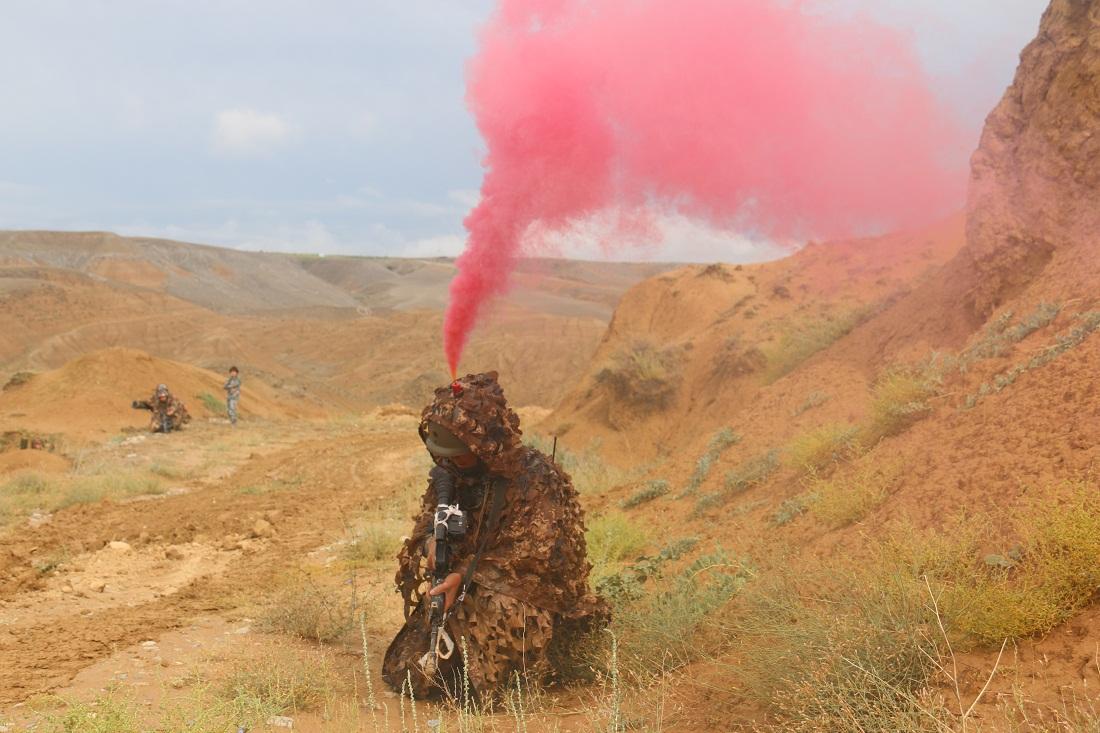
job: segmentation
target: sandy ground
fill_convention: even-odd
[[[255,619],[270,607],[272,595],[301,575],[342,593],[350,583],[364,613],[369,667],[379,681],[381,653],[401,621],[399,598],[392,590],[393,563],[384,559],[347,571],[343,551],[364,519],[384,515],[402,527],[420,492],[425,463],[413,416],[403,411],[382,411],[369,418],[327,423],[244,422],[236,431],[222,422],[200,421],[182,433],[121,441],[91,449],[82,459],[120,467],[157,462],[191,466],[191,473],[163,495],[72,507],[35,522],[19,523],[0,534],[0,686],[0,726],[29,731],[43,717],[43,695],[88,702],[106,694],[121,695],[150,712],[185,697],[235,663],[290,649],[303,656],[319,655],[355,688],[365,688],[359,635],[323,647],[264,631]],[[398,698],[379,686],[373,717],[362,692],[344,694],[330,710],[294,715],[294,730],[370,730],[388,714],[396,731],[400,729]],[[534,729],[568,731],[586,723],[584,714],[569,714],[569,700],[555,703],[567,706]],[[439,713],[421,705],[421,725]],[[38,571],[49,556],[49,572]]]

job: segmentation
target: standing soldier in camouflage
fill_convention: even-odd
[[[467,376],[435,392],[435,401],[424,410],[418,433],[435,462],[414,528],[398,556],[397,586],[404,599],[407,620],[385,654],[382,677],[397,690],[411,678],[413,693],[420,698],[462,695],[463,654],[472,696],[493,697],[518,674],[539,678],[554,672],[554,660],[566,658],[570,641],[607,623],[607,605],[590,591],[582,509],[569,476],[544,454],[522,443],[518,416],[507,404],[495,372]],[[439,484],[454,490],[450,503],[465,514],[465,532],[447,546],[446,577],[432,588],[437,544],[433,540]],[[454,654],[428,655],[431,597],[441,595],[445,598],[441,647],[453,644]]]
[[[236,425],[238,417],[238,406],[241,388],[241,382],[239,376],[239,371],[236,366],[232,366],[229,371],[229,377],[224,386],[226,394],[226,403],[228,416],[232,425]]]
[[[132,408],[151,411],[150,432],[169,432],[178,430],[191,419],[184,403],[172,395],[166,384],[158,384],[149,400],[132,402]]]

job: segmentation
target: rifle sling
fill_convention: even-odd
[[[456,603],[462,603],[472,582],[481,557],[493,535],[503,507],[506,488],[506,482],[499,479],[493,482],[491,503],[487,520],[484,525],[479,525],[478,532],[481,537],[478,547],[463,579],[460,593]]]

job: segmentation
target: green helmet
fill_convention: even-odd
[[[451,458],[471,452],[469,447],[451,431],[436,422],[429,422],[425,430],[424,441],[427,448],[432,455],[438,458]]]

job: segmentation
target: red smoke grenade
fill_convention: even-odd
[[[516,260],[549,233],[563,231],[596,214],[616,210],[625,222],[646,222],[646,212],[678,212],[723,227],[781,238],[842,236],[861,230],[915,225],[962,202],[964,161],[950,159],[959,146],[959,131],[936,100],[908,42],[898,33],[864,20],[843,22],[807,11],[806,4],[770,0],[504,0],[482,34],[480,50],[468,69],[468,102],[487,145],[480,204],[465,219],[469,244],[459,259],[444,327],[445,352],[453,373],[485,301],[505,291]]]

